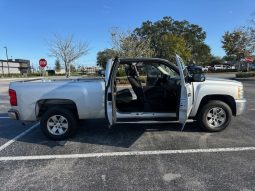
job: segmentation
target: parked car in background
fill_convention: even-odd
[[[224,69],[223,65],[214,65],[213,69],[214,67],[214,71],[219,71]]]
[[[250,66],[250,70],[255,71],[255,64],[251,64]]]
[[[206,69],[207,67],[208,71],[213,72],[214,71],[214,67],[212,66],[205,66]]]
[[[105,74],[105,70],[98,70],[97,73],[99,76],[104,76]]]
[[[204,72],[208,72],[210,70],[206,67],[202,67],[202,71]]]
[[[223,65],[225,71],[226,70],[235,70],[237,68],[233,65],[227,64],[228,65]]]
[[[201,66],[193,65],[188,65],[187,68],[190,73],[202,73],[203,72],[203,68]]]
[[[230,69],[235,70],[237,68],[235,66],[231,66]]]
[[[213,67],[213,71],[223,71],[223,70],[227,72],[230,71],[234,71],[236,69],[234,65],[226,64],[223,64],[219,65],[214,65]]]

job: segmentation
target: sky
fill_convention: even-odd
[[[117,27],[124,31],[128,30],[132,30],[141,25],[143,21],[149,20],[154,22],[161,19],[165,16],[170,16],[176,20],[187,20],[192,23],[197,24],[203,28],[207,35],[206,42],[211,48],[213,56],[224,56],[224,51],[221,47],[221,39],[225,31],[232,30],[240,26],[247,25],[254,14],[255,10],[255,0],[156,0],[122,0],[61,0],[0,0],[0,59],[6,59],[4,46],[7,46],[9,58],[14,58],[29,59],[36,68],[40,58],[45,58],[48,62],[49,67],[54,67],[55,58],[49,56],[47,41],[51,39],[55,33],[64,36],[72,34],[77,41],[83,41],[89,43],[89,51],[87,55],[79,59],[76,63],[86,66],[96,65],[96,56],[97,52],[111,47],[110,32],[111,28]]]

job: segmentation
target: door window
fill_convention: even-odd
[[[139,67],[137,67],[139,74],[139,75],[143,82],[144,81],[146,80],[146,86],[151,86],[156,85],[159,79],[167,78],[168,79],[175,78],[179,78],[179,74],[175,71],[169,67],[163,64],[159,63],[146,63],[142,65],[139,65]]]

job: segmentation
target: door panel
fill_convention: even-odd
[[[108,81],[106,82],[105,99],[105,112],[106,118],[109,124],[109,125],[113,125],[116,121],[116,90],[115,81],[117,70],[119,64],[119,60],[120,59],[116,58],[113,63],[112,66],[111,71],[109,75]]]
[[[179,123],[182,124],[182,130],[183,130],[190,113],[193,106],[193,92],[192,85],[186,82],[185,79],[186,78],[185,73],[188,72],[184,70],[187,70],[182,59],[177,54],[176,56],[176,61],[179,69],[181,81],[181,91],[179,109]]]

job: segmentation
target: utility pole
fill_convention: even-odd
[[[7,61],[8,73],[8,77],[10,74],[9,68],[8,57],[8,51],[7,46],[4,47],[5,49]]]

